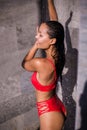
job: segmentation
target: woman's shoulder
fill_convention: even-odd
[[[54,69],[54,68],[51,62],[48,62],[50,61],[46,58],[37,58],[36,60],[38,61],[36,61],[38,64],[38,66],[41,71],[45,70],[44,71],[44,72],[47,71],[49,72],[50,70],[50,72],[55,70]]]
[[[47,65],[48,61],[47,58],[35,58],[35,61],[40,65]]]
[[[46,70],[44,69],[47,69],[47,62],[46,58],[42,58],[36,57],[37,58],[33,58],[32,65],[34,69],[35,67],[34,71],[41,73]]]
[[[50,64],[48,65],[52,64],[55,64],[53,60],[46,58],[36,58],[36,62],[38,62],[42,64],[46,65]]]

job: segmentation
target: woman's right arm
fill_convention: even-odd
[[[49,16],[51,21],[54,20],[54,21],[58,21],[58,17],[56,9],[54,4],[54,0],[48,0],[48,6]]]
[[[24,58],[22,63],[22,67],[27,70],[30,71],[39,71],[40,65],[40,63],[39,58],[35,58],[35,55],[38,49],[37,44],[35,43],[32,48],[31,48],[27,54]]]
[[[41,59],[43,59],[39,57],[35,57],[35,55],[38,49],[40,48],[38,42],[36,41],[32,47],[24,58],[22,63],[22,67],[26,70],[28,71],[32,71],[35,72],[33,71],[41,72],[43,67],[42,68],[43,64]]]

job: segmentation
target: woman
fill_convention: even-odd
[[[65,61],[64,44],[64,31],[63,26],[56,20],[58,20],[56,11],[55,9],[53,0],[48,0],[48,7],[50,19],[50,21],[43,23],[37,28],[36,41],[32,48],[31,49],[25,57],[22,64],[25,69],[29,71],[33,71],[34,72],[31,79],[32,83],[34,86],[36,91],[37,107],[40,120],[40,130],[62,130],[64,123],[66,115],[66,111],[65,107],[56,94],[56,85],[59,78],[61,78],[61,76]],[[36,59],[35,55],[38,49],[42,49],[45,51],[46,55],[46,57],[45,58],[41,57],[37,57]]]

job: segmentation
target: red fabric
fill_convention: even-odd
[[[35,73],[33,74],[31,79],[32,83],[37,90],[46,92],[51,90],[55,88],[57,86],[55,84],[57,83],[54,82],[49,85],[45,86],[40,84],[37,79],[36,76],[37,72],[33,72]]]
[[[55,111],[60,112],[64,114],[66,117],[66,108],[65,107],[61,101],[57,96],[53,96],[53,97],[45,101],[39,102],[37,102],[38,115],[40,116],[41,115],[45,113]]]

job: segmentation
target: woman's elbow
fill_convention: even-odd
[[[32,66],[31,68],[29,64],[27,61],[23,61],[22,64],[22,66],[25,70],[30,71],[31,71]]]

